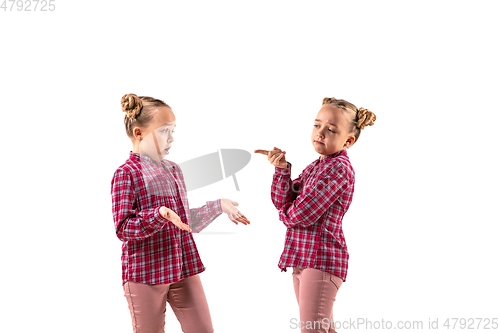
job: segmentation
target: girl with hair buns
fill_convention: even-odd
[[[300,320],[297,324],[302,333],[323,332],[335,332],[332,309],[338,289],[346,279],[349,257],[342,229],[342,220],[351,203],[354,187],[355,174],[346,152],[359,138],[361,130],[373,124],[376,119],[375,113],[363,108],[358,109],[352,104],[344,100],[332,98],[324,98],[322,107],[315,118],[311,138],[311,142],[315,150],[320,156],[303,170],[297,179],[291,181],[291,163],[286,161],[285,156],[286,152],[276,147],[271,150],[255,150],[256,153],[264,154],[275,168],[271,192],[272,200],[279,213],[279,218],[287,228],[285,246],[278,265],[284,272],[288,266],[293,268],[293,283],[300,314]]]
[[[239,204],[226,198],[211,201],[199,208],[189,208],[183,176],[178,164],[163,158],[168,154],[174,140],[172,135],[176,120],[172,109],[163,101],[149,97],[127,94],[121,100],[122,110],[126,113],[124,121],[127,135],[131,139],[133,148],[128,159],[115,171],[111,184],[112,208],[115,227],[118,238],[123,241],[122,250],[122,283],[132,318],[133,332],[140,333],[153,333],[164,332],[166,303],[169,303],[179,321],[184,333],[196,333],[213,332],[211,317],[201,282],[198,274],[205,270],[198,253],[191,231],[198,232],[204,228],[223,212],[235,223],[250,223],[235,206]]]

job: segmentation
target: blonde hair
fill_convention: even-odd
[[[322,105],[328,104],[343,110],[347,112],[351,120],[351,127],[349,131],[354,134],[355,140],[353,144],[357,141],[360,135],[361,130],[368,126],[372,126],[376,119],[376,115],[372,112],[367,109],[361,108],[358,109],[356,106],[349,102],[342,99],[339,99],[324,97]]]
[[[134,138],[133,131],[134,126],[143,128],[147,127],[154,117],[158,108],[161,107],[166,107],[171,108],[164,101],[150,97],[144,96],[138,96],[134,94],[127,94],[122,97],[121,102],[122,111],[126,113],[124,120],[127,135],[131,138]]]

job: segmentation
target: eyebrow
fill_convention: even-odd
[[[338,126],[332,123],[327,123],[335,127],[339,127]],[[314,120],[320,122],[322,121],[318,119],[317,119]]]

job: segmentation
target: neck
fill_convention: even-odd
[[[160,161],[161,160],[157,158],[159,157],[151,157],[150,155],[141,153],[141,152],[139,148],[139,144],[134,143],[133,146],[132,152],[134,153],[143,155],[148,157],[157,165]]]
[[[139,142],[140,141],[136,140],[132,142],[133,146],[132,152],[135,153],[140,154],[139,146]]]

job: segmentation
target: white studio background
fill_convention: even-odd
[[[188,194],[192,208],[221,197],[239,201],[241,210],[251,221],[251,226],[233,225],[224,213],[195,238],[207,271],[201,274],[210,307],[216,332],[300,332],[290,327],[290,319],[299,317],[290,272],[282,273],[277,266],[286,232],[269,197],[273,168],[264,156],[253,154],[254,149],[279,147],[287,151],[293,177],[317,157],[309,140],[314,117],[324,97],[339,97],[376,112],[376,125],[364,130],[358,143],[347,152],[356,171],[356,187],[353,203],[343,222],[351,258],[347,282],[341,286],[334,308],[335,320],[422,321],[427,329],[428,319],[500,317],[498,218],[497,210],[499,178],[497,125],[500,121],[498,101],[499,60],[497,2],[493,1],[174,1],[55,1],[55,12],[30,12],[0,9],[2,40],[0,86],[3,136],[1,222],[2,332],[131,332],[130,317],[121,286],[120,241],[115,237],[111,213],[110,184],[113,172],[128,156],[131,145],[124,131],[120,100],[128,92],[164,99],[173,109],[177,119],[175,142],[168,157],[178,163],[224,148],[239,148],[253,153],[249,164],[236,175],[241,190],[237,192],[231,177]],[[166,332],[181,332],[172,312],[168,308]],[[373,331],[361,327],[341,331]]]

